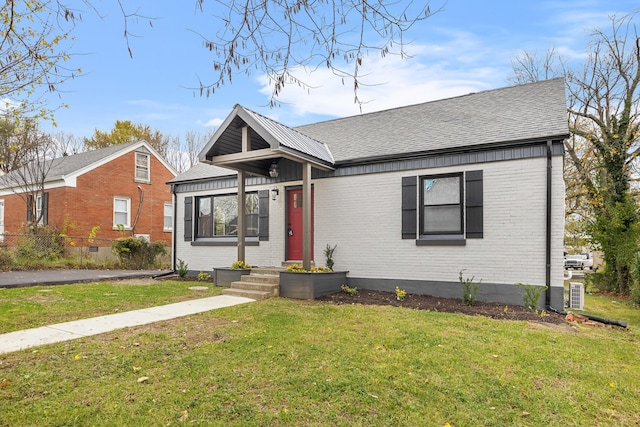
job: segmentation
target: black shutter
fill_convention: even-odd
[[[269,190],[258,190],[259,206],[259,241],[269,241]]]
[[[184,204],[184,241],[193,241],[193,197],[185,197]]]
[[[42,198],[42,221],[41,221],[43,225],[47,225],[48,223],[48,199],[49,195],[48,192],[44,192]]]
[[[26,219],[28,223],[32,221],[32,212],[34,199],[33,195],[27,195],[27,217]]]
[[[417,236],[416,222],[417,223],[417,176],[402,177],[402,239],[415,239]]]
[[[469,171],[465,173],[466,193],[466,238],[483,238],[483,170],[477,171]]]

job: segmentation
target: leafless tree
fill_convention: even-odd
[[[584,200],[581,212],[588,212],[588,231],[592,239],[604,251],[607,270],[608,289],[628,294],[632,287],[631,272],[640,237],[640,219],[637,202],[632,196],[633,165],[640,152],[638,138],[640,131],[640,40],[635,23],[636,13],[610,17],[610,27],[604,30],[598,28],[592,32],[588,48],[588,57],[581,68],[559,67],[566,76],[568,100],[569,128],[572,136],[565,144],[569,166],[568,182],[576,184],[575,188],[566,185]],[[531,55],[524,55],[514,62],[517,82],[528,79],[535,80],[543,72],[556,70],[552,65],[539,67],[540,64],[552,64],[554,58],[548,55],[543,61],[535,61]],[[637,290],[637,298],[640,302],[640,284]]]
[[[52,156],[55,150],[55,141],[48,135],[40,132],[38,126],[33,123],[20,129],[20,132],[15,132],[16,143],[30,148],[25,154],[23,164],[0,177],[0,185],[10,190],[23,199],[27,208],[27,216],[28,226],[35,231],[41,225],[46,223],[47,207],[47,194],[45,190],[45,183],[50,170],[54,162]]]

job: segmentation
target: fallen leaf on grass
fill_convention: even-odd
[[[529,412],[525,411],[524,410],[521,414],[521,417],[525,418],[529,416],[530,414]]]
[[[0,387],[8,387],[10,385],[10,381],[6,379],[2,379],[1,381],[0,379]]]
[[[149,380],[149,377],[145,376],[138,378],[137,382],[139,383],[143,383]]]
[[[188,418],[188,411],[186,410],[184,410],[178,420],[180,422],[186,421]]]

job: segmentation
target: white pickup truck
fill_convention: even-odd
[[[586,268],[592,270],[593,268],[593,258],[587,253],[582,254],[577,254],[569,255],[565,256],[564,261],[564,269],[578,269],[583,270]]]

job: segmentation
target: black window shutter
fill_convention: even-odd
[[[417,236],[417,231],[416,227],[417,219],[417,176],[402,177],[402,239],[415,239]]]
[[[31,222],[32,220],[32,215],[33,203],[34,199],[33,195],[27,195],[27,222]]]
[[[192,241],[193,235],[193,197],[185,197],[184,204],[184,241]]]
[[[466,193],[466,238],[483,238],[483,170],[477,171],[469,171],[465,173]]]
[[[259,241],[269,241],[269,190],[258,190],[259,208]]]
[[[48,192],[44,192],[42,198],[42,224],[47,226],[48,222],[48,200],[49,194]]]

